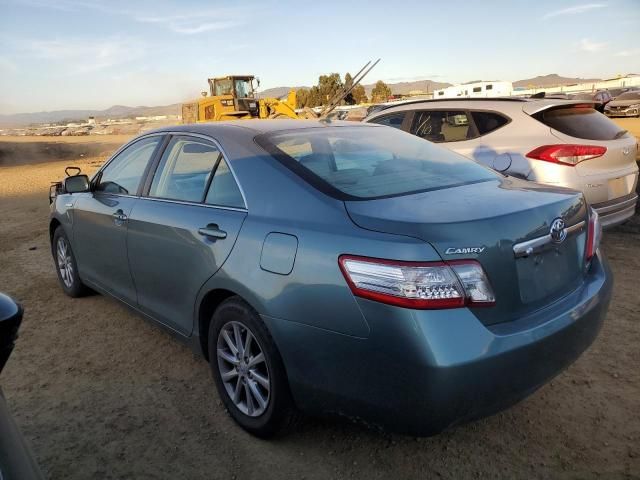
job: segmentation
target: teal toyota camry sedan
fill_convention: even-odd
[[[79,174],[69,176],[53,188],[50,223],[51,246],[61,288],[74,298],[90,289],[113,297],[194,347],[209,362],[219,395],[238,425],[257,436],[268,437],[288,426],[298,413],[338,415],[393,431],[415,435],[432,435],[450,426],[497,412],[526,397],[577,359],[597,335],[607,311],[612,289],[612,275],[599,249],[601,231],[597,214],[587,205],[581,192],[540,185],[503,175],[410,134],[380,125],[321,121],[259,120],[177,126],[153,131],[133,139],[114,154],[92,178]]]

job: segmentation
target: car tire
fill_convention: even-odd
[[[255,311],[239,297],[235,296],[226,300],[218,306],[212,317],[208,337],[208,352],[211,369],[220,397],[231,416],[243,429],[258,437],[267,438],[283,433],[296,423],[299,417],[291,395],[285,368],[277,347],[266,326]],[[249,345],[249,351],[244,351],[248,335],[252,335]],[[252,363],[260,358],[261,353],[264,360],[257,363]],[[237,345],[243,346],[238,350]],[[240,337],[239,343],[236,334]]]
[[[77,263],[67,236],[62,226],[58,226],[54,233],[52,241],[52,253],[59,281],[64,293],[73,298],[81,297],[87,294],[89,290],[80,279],[78,272]]]

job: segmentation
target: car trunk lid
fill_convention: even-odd
[[[354,223],[363,228],[376,231],[412,236],[430,243],[444,260],[475,259],[481,263],[488,276],[496,296],[496,304],[489,308],[473,308],[474,312],[482,322],[488,325],[512,320],[537,310],[576,289],[583,282],[586,235],[586,207],[582,194],[570,190],[551,188],[510,178],[409,195],[364,201],[345,201],[347,210]],[[560,217],[567,226],[582,225],[561,243],[549,243],[529,255],[515,256],[514,245],[548,236],[553,221]]]

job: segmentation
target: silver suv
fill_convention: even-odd
[[[553,99],[496,98],[492,99],[459,99],[411,101],[388,106],[369,115],[364,121],[396,127],[443,146],[501,172],[541,183],[567,187],[582,191],[588,201],[598,212],[604,226],[613,226],[623,222],[634,215],[638,196],[635,191],[638,180],[638,166],[636,162],[638,148],[637,139],[595,109],[591,103]]]

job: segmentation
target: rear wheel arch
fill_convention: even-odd
[[[227,299],[233,297],[237,297],[241,299],[245,302],[250,305],[244,298],[232,291],[227,289],[214,289],[205,294],[200,303],[198,311],[198,327],[200,346],[203,354],[206,359],[209,360],[208,348],[208,341],[209,329],[212,317],[218,306]]]

